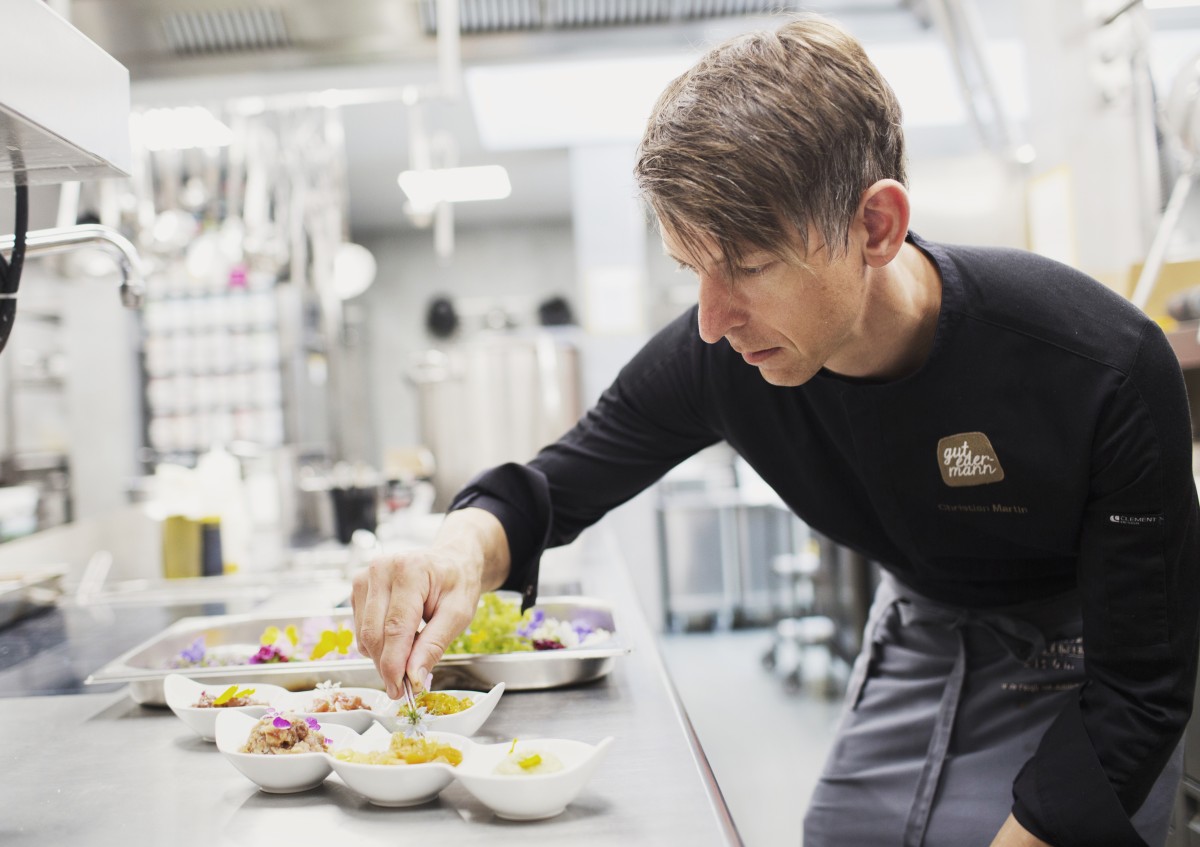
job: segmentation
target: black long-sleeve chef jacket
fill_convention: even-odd
[[[1138,844],[1127,817],[1138,809],[1177,744],[1190,713],[1197,655],[1200,554],[1200,515],[1193,475],[1189,409],[1178,362],[1159,327],[1126,301],[1084,275],[1035,255],[1010,250],[937,245],[909,235],[939,269],[944,290],[934,345],[926,365],[909,377],[884,383],[844,378],[824,371],[800,387],[772,387],[723,340],[710,346],[699,338],[695,307],[649,340],[576,427],[526,465],[506,464],[478,476],[451,507],[481,506],[501,519],[514,561],[507,586],[535,597],[538,559],[544,548],[569,542],[586,527],[657,480],[676,463],[724,438],[810,527],[884,565],[903,582],[930,598],[975,609],[1007,605],[1078,589],[1082,597],[1087,682],[1051,727],[1014,785],[1014,813],[1027,830],[1056,845]]]

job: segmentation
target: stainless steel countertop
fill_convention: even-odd
[[[296,795],[263,794],[217,752],[214,745],[199,740],[172,712],[135,705],[124,690],[110,693],[0,699],[0,725],[4,730],[2,787],[5,812],[0,818],[0,842],[6,844],[78,844],[123,847],[133,844],[216,845],[371,844],[398,841],[431,845],[459,844],[718,845],[739,843],[730,816],[660,659],[654,637],[637,606],[629,579],[608,538],[587,533],[580,576],[584,591],[615,604],[619,632],[634,651],[618,659],[612,674],[592,684],[560,690],[506,693],[477,738],[487,741],[554,736],[594,743],[611,734],[616,740],[591,781],[561,816],[542,822],[514,823],[497,818],[456,783],[433,802],[410,810],[374,807],[331,775],[321,787]]]

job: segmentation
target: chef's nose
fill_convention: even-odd
[[[699,302],[699,332],[702,340],[710,344],[715,343],[728,334],[729,331],[745,323],[745,311],[739,304],[732,286],[724,275],[718,275],[705,273],[700,275]]]

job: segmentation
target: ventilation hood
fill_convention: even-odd
[[[129,133],[130,98],[129,75],[124,67],[39,0],[4,0],[4,28],[8,36],[0,53],[0,187],[21,184],[48,184],[128,175],[132,162]]]
[[[437,0],[134,0],[71,0],[73,24],[129,68],[135,83],[145,80],[305,69],[337,65],[422,63],[436,59]],[[500,60],[575,53],[583,43],[590,48],[655,46],[667,38],[689,40],[691,27],[716,18],[756,15],[804,7],[835,15],[897,13],[910,17],[909,6],[918,0],[610,0],[459,0],[459,20],[464,60]]]

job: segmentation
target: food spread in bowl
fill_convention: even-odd
[[[546,750],[539,750],[532,747],[517,748],[517,739],[514,739],[507,754],[493,769],[493,773],[500,775],[541,775],[561,771],[564,767],[562,761],[552,753]]]
[[[237,752],[269,755],[313,752],[324,753],[329,741],[321,731],[320,723],[312,717],[306,718],[292,712],[280,712],[272,709],[254,725],[245,744]]]
[[[196,702],[192,704],[192,708],[236,708],[248,706],[263,706],[268,704],[264,701],[251,698],[255,692],[254,688],[241,689],[236,685],[232,685],[219,694],[213,695],[206,690],[202,690]]]
[[[424,691],[416,697],[417,706],[425,709],[428,715],[435,716],[442,716],[456,714],[464,711],[474,705],[473,700],[469,697],[458,698],[452,694],[440,691]]]
[[[441,762],[456,768],[462,761],[462,751],[453,746],[433,739],[406,736],[403,732],[394,732],[391,737],[389,748],[383,751],[370,751],[340,750],[334,754],[338,760],[355,763],[378,765],[407,765]]]
[[[313,713],[329,713],[371,709],[371,705],[365,702],[360,694],[340,690],[340,683],[327,680],[317,685],[316,696],[309,704],[307,711]]]

